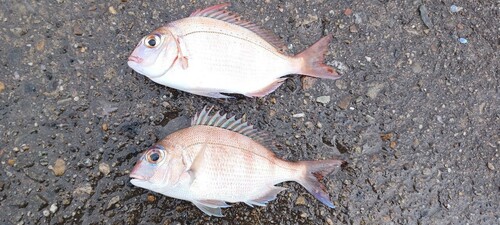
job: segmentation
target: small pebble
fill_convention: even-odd
[[[114,15],[118,13],[117,12],[113,6],[110,6],[108,9],[110,13]]]
[[[42,214],[43,212],[43,216],[48,217],[50,216],[50,211],[48,210],[43,210]]]
[[[317,82],[317,78],[306,76],[302,76],[301,78],[302,88],[303,90],[307,90],[313,87],[316,82]]]
[[[0,81],[0,93],[4,91],[5,90],[5,86],[3,82]]]
[[[147,201],[151,203],[155,202],[156,198],[154,195],[150,194],[148,194],[147,197]]]
[[[69,198],[65,198],[62,200],[62,204],[67,206],[67,205],[71,204],[71,199]]]
[[[450,9],[452,13],[453,12],[458,12],[458,7],[455,5],[451,5]]]
[[[297,114],[293,114],[292,117],[296,118],[300,118],[305,117],[305,113],[299,113]]]
[[[276,111],[272,110],[270,110],[269,113],[269,117],[274,117],[276,115]]]
[[[108,129],[108,125],[109,124],[106,123],[102,124],[102,129],[103,131],[107,131]]]
[[[411,67],[413,72],[415,73],[419,73],[422,72],[422,68],[420,64],[421,63],[414,63]]]
[[[106,163],[100,163],[98,167],[99,167],[99,171],[106,176],[107,175],[110,173],[110,166]]]
[[[108,204],[107,209],[111,208],[111,207],[120,201],[120,196],[115,196],[112,198],[111,199]]]
[[[27,34],[28,31],[26,29],[18,28],[20,27],[16,27],[9,30],[11,31],[11,32],[18,36],[22,36],[26,34]]]
[[[382,140],[384,141],[388,141],[389,140],[393,137],[393,133],[384,133],[386,134],[382,134],[380,135]]]
[[[85,133],[88,133],[86,134],[90,133],[91,129],[87,127],[85,129]]]
[[[65,161],[63,159],[59,158],[55,161],[53,168],[52,169],[55,176],[62,176],[64,173],[66,168]]]
[[[9,166],[14,166],[14,165],[16,161],[15,159],[9,159],[8,158],[7,163]]]
[[[489,163],[488,161],[487,166],[490,170],[494,171],[495,169],[494,165],[490,162]]]
[[[42,39],[40,40],[36,43],[35,47],[37,50],[38,51],[43,51],[45,46],[45,41],[46,40]]]
[[[81,28],[77,25],[76,24],[73,28],[73,34],[78,36],[82,36],[83,34],[83,32]]]
[[[93,190],[91,185],[88,183],[86,183],[82,185],[74,190],[73,193],[75,195],[81,195],[85,194],[89,195],[91,194]]]
[[[421,5],[419,8],[421,18],[427,28],[428,27],[430,30],[433,26],[432,22],[429,16],[429,13],[426,8],[425,5]]]
[[[56,203],[55,203],[51,205],[49,209],[51,213],[55,213],[57,211],[58,207]]]
[[[469,41],[465,38],[459,38],[458,41],[463,44],[467,44],[468,42]]]
[[[354,14],[355,20],[355,24],[361,24],[362,22],[362,17],[360,13],[356,13]]]
[[[339,102],[338,102],[337,106],[341,109],[344,110],[348,108],[353,96],[349,95],[345,97]]]
[[[312,122],[308,121],[306,122],[305,123],[306,128],[311,129],[315,126],[314,125]]]
[[[344,15],[349,16],[352,14],[352,9],[348,8],[344,10]]]
[[[40,159],[39,163],[41,164],[39,165],[46,166],[49,164],[47,160],[48,159]],[[49,169],[53,169],[51,165],[49,168]]]
[[[21,147],[22,150],[25,151],[29,150],[30,149],[29,145],[25,144],[22,144]]]
[[[321,96],[316,98],[316,102],[318,102],[326,105],[327,104],[330,102],[331,98],[330,96]]]
[[[372,99],[375,99],[380,91],[381,91],[384,86],[383,84],[375,84],[371,86],[368,90],[366,95]]]
[[[84,165],[87,167],[92,167],[93,164],[91,159],[90,158],[86,158],[84,161]]]
[[[357,26],[353,24],[354,25],[349,26],[349,31],[352,33],[357,33],[358,31],[358,30]]]
[[[306,201],[304,197],[303,196],[299,196],[296,200],[295,205],[306,205]]]
[[[459,7],[453,4],[453,5],[450,6],[450,11],[453,13],[455,13],[460,11],[464,8],[460,7]]]

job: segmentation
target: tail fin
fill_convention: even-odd
[[[304,164],[306,168],[306,171],[302,178],[297,181],[303,186],[315,197],[324,204],[331,208],[336,208],[331,201],[329,195],[326,191],[326,187],[321,183],[319,181],[325,176],[332,172],[339,167],[345,162],[341,160],[321,160],[319,161],[303,161],[298,163]]]
[[[323,63],[324,59],[324,55],[328,49],[328,45],[332,38],[332,35],[327,35],[305,50],[294,57],[297,58],[302,59],[303,63],[299,72],[297,73],[309,76],[318,78],[331,79],[337,79],[341,77],[334,68],[327,65]]]

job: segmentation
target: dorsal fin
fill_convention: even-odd
[[[269,136],[266,132],[260,131],[255,128],[247,122],[243,122],[242,117],[236,120],[235,115],[227,119],[227,114],[221,115],[219,111],[212,115],[209,115],[213,108],[213,106],[207,110],[206,105],[202,110],[202,111],[194,116],[191,121],[191,126],[199,125],[203,125],[217,127],[225,129],[242,134],[250,138],[266,147],[270,149],[275,149]]]
[[[285,45],[281,39],[273,33],[267,30],[263,29],[259,26],[253,23],[243,20],[241,16],[237,14],[230,11],[226,10],[226,7],[230,6],[230,3],[224,3],[218,5],[212,6],[202,10],[198,9],[191,14],[190,17],[206,17],[215,19],[223,21],[240,26],[249,30],[253,32],[262,38],[274,47],[279,50],[285,49]]]

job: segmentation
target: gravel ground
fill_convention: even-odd
[[[193,95],[158,85],[128,68],[126,59],[140,38],[160,25],[187,16],[193,10],[216,4],[216,1],[133,1],[1,0],[0,13],[0,224],[339,224],[500,224],[499,133],[500,129],[499,70],[499,5],[497,1],[383,1],[369,0],[337,1],[321,0],[299,1],[234,1],[230,9],[275,32],[287,42],[290,52],[297,53],[328,33],[335,35],[326,60],[346,75],[338,81],[319,80],[311,86],[303,84],[300,77],[294,76],[275,92],[261,99],[242,98],[218,100]],[[206,105],[213,105],[226,112],[245,117],[256,126],[273,134],[279,144],[278,155],[288,160],[343,158],[349,163],[344,169],[326,178],[325,183],[337,208],[330,209],[322,205],[296,183],[283,183],[288,189],[266,207],[251,208],[241,203],[223,210],[224,218],[209,218],[188,202],[170,198],[130,185],[128,174],[140,153],[167,134],[183,126],[190,117]],[[449,9],[453,3],[458,5],[457,13]]]

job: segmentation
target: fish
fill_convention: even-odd
[[[292,162],[281,159],[274,154],[272,140],[266,132],[260,131],[241,119],[228,118],[227,114],[221,115],[220,111],[211,114],[212,108],[208,109],[206,107],[192,118],[191,126],[177,131],[167,136],[142,153],[129,175],[133,185],[174,198],[189,201],[206,214],[210,216],[223,217],[221,208],[231,207],[230,203],[243,202],[250,206],[265,206],[269,202],[275,199],[278,193],[286,189],[276,184],[288,181],[294,181],[300,184],[319,201],[331,208],[335,207],[331,200],[326,188],[320,181],[326,176],[341,167],[346,162],[336,159]]]
[[[177,20],[160,27],[145,36],[140,40],[128,59],[127,65],[138,73],[144,75],[156,83],[193,94],[215,98],[231,98],[231,94],[238,94],[250,97],[262,97],[276,90],[287,79],[289,74],[300,74],[312,77],[334,80],[342,77],[334,68],[323,63],[325,54],[328,50],[332,35],[327,35],[302,52],[294,56],[290,56],[284,53],[285,45],[281,39],[271,32],[243,19],[237,14],[227,10],[228,3],[224,3],[193,12],[189,17]]]

